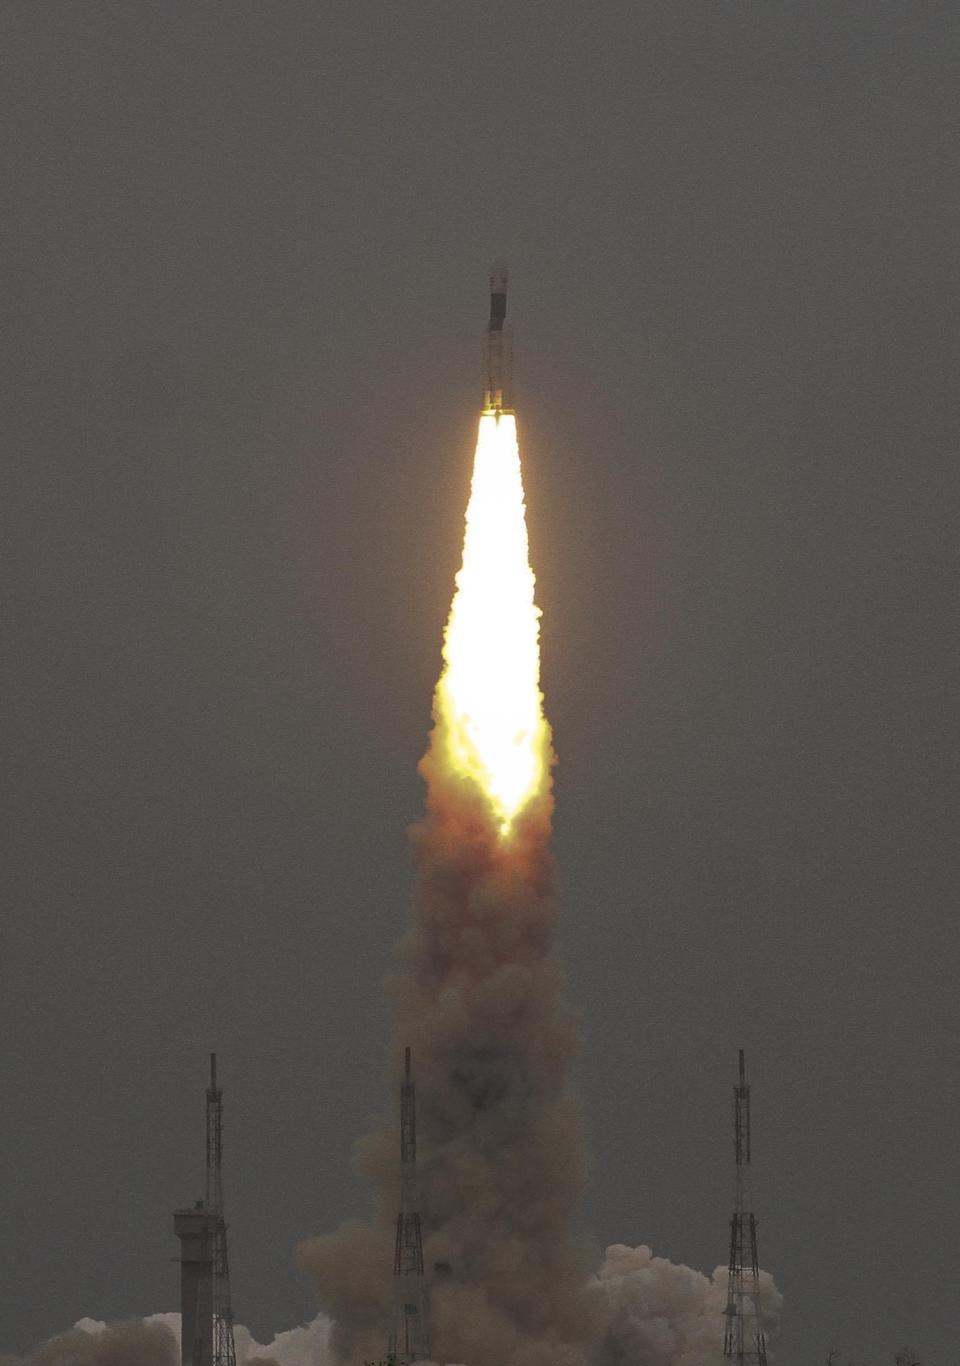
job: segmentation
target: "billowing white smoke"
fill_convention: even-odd
[[[44,1341],[28,1358],[0,1357],[0,1366],[179,1366],[178,1339],[165,1323],[133,1319],[108,1326],[85,1318],[73,1328]]]
[[[27,1358],[0,1357],[0,1366],[179,1366],[180,1318],[179,1313],[163,1313],[110,1325],[88,1317],[79,1320],[74,1327],[47,1340]],[[278,1333],[269,1344],[259,1344],[245,1326],[235,1326],[237,1366],[325,1366],[332,1366],[329,1351],[329,1320],[320,1313],[311,1323]]]
[[[690,1268],[653,1255],[649,1247],[609,1246],[595,1282],[605,1301],[605,1329],[597,1351],[596,1366],[718,1366],[722,1360],[723,1313],[726,1299],[727,1267],[719,1265],[710,1277]],[[769,1274],[761,1271],[759,1312],[768,1343],[778,1332],[782,1298]]]
[[[277,1333],[269,1344],[258,1344],[247,1329],[239,1324],[235,1329],[235,1340],[238,1366],[252,1366],[253,1362],[265,1359],[276,1362],[278,1366],[330,1366],[332,1358],[329,1351],[330,1321],[324,1314],[318,1314],[310,1323]]]

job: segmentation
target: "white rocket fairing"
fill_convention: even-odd
[[[484,388],[483,411],[493,413],[512,412],[512,335],[505,321],[508,280],[508,272],[505,263],[499,262],[492,267],[490,278],[490,314],[483,347],[483,382]]]

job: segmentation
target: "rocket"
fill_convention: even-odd
[[[483,410],[487,413],[499,414],[512,411],[512,335],[505,323],[508,280],[507,266],[499,261],[492,268],[490,278],[490,316],[483,344]]]

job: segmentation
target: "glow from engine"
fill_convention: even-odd
[[[463,556],[444,640],[444,669],[438,685],[436,704],[448,761],[455,772],[476,782],[488,797],[502,836],[507,835],[514,817],[541,788],[546,778],[549,745],[540,689],[539,610],[534,601],[535,578],[530,567],[522,479],[514,415],[485,410],[481,417],[466,522]]]

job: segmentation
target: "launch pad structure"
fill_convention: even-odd
[[[181,1245],[181,1366],[236,1366],[227,1245],[227,1229],[223,1207],[222,1165],[223,1091],[217,1086],[216,1053],[210,1054],[210,1081],[206,1094],[206,1196],[192,1207],[174,1212],[174,1231]]]
[[[734,1135],[736,1170],[735,1208],[730,1223],[730,1243],[727,1300],[725,1311],[724,1355],[745,1366],[767,1366],[766,1345],[759,1310],[759,1268],[757,1244],[757,1221],[753,1212],[750,1181],[751,1143],[750,1116],[750,1087],[746,1080],[744,1054],[742,1048],[739,1052],[739,1077],[734,1089]]]

